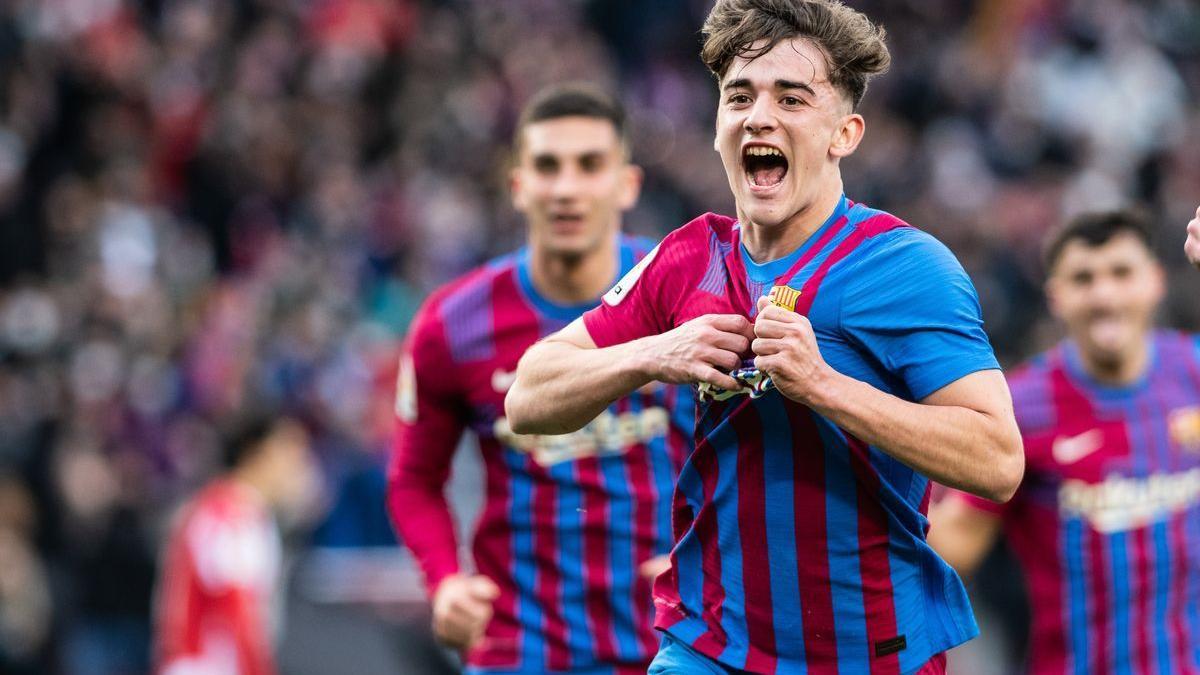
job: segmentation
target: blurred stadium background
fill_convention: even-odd
[[[147,670],[151,597],[159,546],[174,509],[217,470],[221,421],[250,401],[266,399],[312,425],[326,481],[310,522],[292,523],[281,655],[284,672],[440,672],[449,662],[428,644],[419,580],[396,546],[382,507],[397,347],[412,313],[428,289],[521,241],[522,225],[509,204],[503,179],[509,137],[519,105],[542,84],[588,78],[618,91],[633,113],[635,159],[647,170],[646,189],[626,228],[657,237],[703,211],[730,209],[724,175],[710,142],[716,89],[697,58],[699,26],[711,3],[705,0],[145,0],[9,0],[0,4],[0,672],[114,674]],[[867,94],[867,141],[844,168],[850,194],[929,230],[951,246],[976,281],[992,341],[1007,366],[1057,339],[1041,302],[1039,248],[1042,231],[1077,211],[1140,202],[1156,214],[1163,255],[1176,276],[1165,323],[1200,328],[1200,284],[1180,253],[1184,225],[1200,200],[1200,6],[1193,0],[880,0],[850,3],[887,26],[896,66]],[[1010,672],[1024,633],[1019,582],[1000,554],[974,584],[986,636],[959,658],[973,673]],[[456,474],[455,498],[469,515],[478,475],[468,460]]]

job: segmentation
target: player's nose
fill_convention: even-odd
[[[765,94],[756,98],[755,102],[748,112],[743,124],[745,130],[752,134],[759,134],[774,129],[776,125],[776,119],[774,113],[773,103],[770,97]]]

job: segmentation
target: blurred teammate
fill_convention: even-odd
[[[516,134],[516,165],[510,178],[514,202],[529,222],[529,247],[485,265],[433,293],[414,321],[401,365],[396,411],[400,422],[390,474],[389,508],[402,539],[418,558],[432,596],[434,632],[446,644],[465,650],[469,672],[644,672],[658,645],[651,626],[650,578],[664,568],[670,543],[669,494],[685,452],[689,450],[694,408],[687,390],[655,385],[597,409],[585,429],[563,436],[514,435],[503,415],[503,401],[521,354],[538,339],[564,326],[598,303],[600,295],[651,247],[620,234],[621,213],[635,203],[640,187],[640,170],[628,163],[623,112],[615,101],[586,89],[568,86],[541,93],[524,110]],[[461,569],[452,520],[443,493],[454,452],[465,427],[478,435],[486,471],[486,501],[474,535],[474,574]]]
[[[674,501],[675,547],[670,571],[655,583],[656,625],[668,634],[650,672],[720,672],[723,666],[759,673],[905,673],[942,671],[945,651],[978,632],[959,578],[926,544],[924,516],[930,477],[994,499],[1007,499],[1021,479],[1021,451],[1007,388],[984,332],[974,288],[953,255],[929,235],[844,196],[839,161],[854,152],[864,133],[864,119],[854,112],[870,76],[887,68],[889,57],[881,32],[863,15],[836,2],[792,0],[719,0],[707,19],[702,57],[720,82],[715,141],[735,199],[738,220],[708,213],[677,230],[605,296],[601,306],[526,353],[506,405],[511,423],[520,431],[564,431],[578,426],[612,400],[653,381],[699,384],[710,394],[698,410],[695,451],[681,473]]]
[[[1165,291],[1165,275],[1152,250],[1149,224],[1132,212],[1083,215],[1052,235],[1047,246],[1047,295],[1052,312],[1066,327],[1067,339],[1010,376],[1014,404],[1025,445],[1027,475],[1013,500],[1003,506],[953,492],[934,507],[930,542],[962,574],[972,573],[998,537],[1005,536],[1025,571],[1033,613],[1029,665],[1032,673],[1200,673],[1200,438],[1200,340],[1195,336],[1154,329],[1154,317]],[[1200,262],[1200,211],[1189,226],[1188,252],[1193,262]]]
[[[256,415],[245,421],[227,448],[228,472],[204,488],[184,509],[167,542],[158,591],[156,614],[156,671],[164,675],[262,675],[276,672],[273,653],[281,550],[274,512],[295,513],[311,498],[315,470],[307,433],[296,421]]]

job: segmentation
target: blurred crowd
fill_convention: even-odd
[[[626,229],[658,237],[705,210],[730,210],[726,181],[711,143],[716,90],[696,56],[706,0],[13,0],[0,4],[0,672],[125,673],[146,669],[157,550],[175,507],[218,470],[223,424],[251,401],[287,411],[309,424],[326,473],[323,515],[307,526],[301,546],[378,546],[392,543],[381,503],[398,343],[417,304],[432,287],[521,242],[522,227],[506,196],[508,141],[520,104],[545,83],[587,78],[618,91],[631,110],[634,158],[647,170],[646,187]],[[1155,214],[1173,281],[1167,324],[1200,327],[1200,276],[1183,263],[1183,227],[1200,200],[1200,4],[1187,0],[873,0],[851,3],[887,27],[895,65],[866,95],[867,139],[844,168],[848,194],[935,233],[956,252],[978,285],[989,333],[1008,365],[1057,339],[1040,298],[1039,238],[1047,228],[1082,210],[1140,204]]]

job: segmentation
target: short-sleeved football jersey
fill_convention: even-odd
[[[1034,674],[1089,673],[1200,673],[1200,348],[1195,337],[1163,331],[1152,336],[1152,364],[1143,379],[1125,388],[1098,384],[1083,369],[1076,346],[1067,341],[1032,360],[1009,378],[1026,453],[1026,477],[1012,501],[1002,506],[967,495],[968,504],[1001,516],[1004,533],[1024,571],[1033,613],[1028,670]]]
[[[697,409],[696,449],[681,472],[674,497],[672,569],[655,583],[656,625],[694,649],[729,666],[754,672],[914,673],[939,654],[978,632],[961,581],[925,542],[928,479],[888,455],[861,442],[811,410],[769,389],[765,395],[704,401]],[[810,318],[822,356],[836,370],[907,400],[919,400],[971,372],[999,367],[984,333],[975,289],[953,255],[932,237],[883,212],[843,199],[827,220],[795,253],[763,265],[753,263],[740,242],[740,226],[729,218],[708,213],[672,233],[583,318],[593,341],[603,347],[662,332],[708,313],[754,315],[757,298],[781,284],[800,292],[794,308]]]

